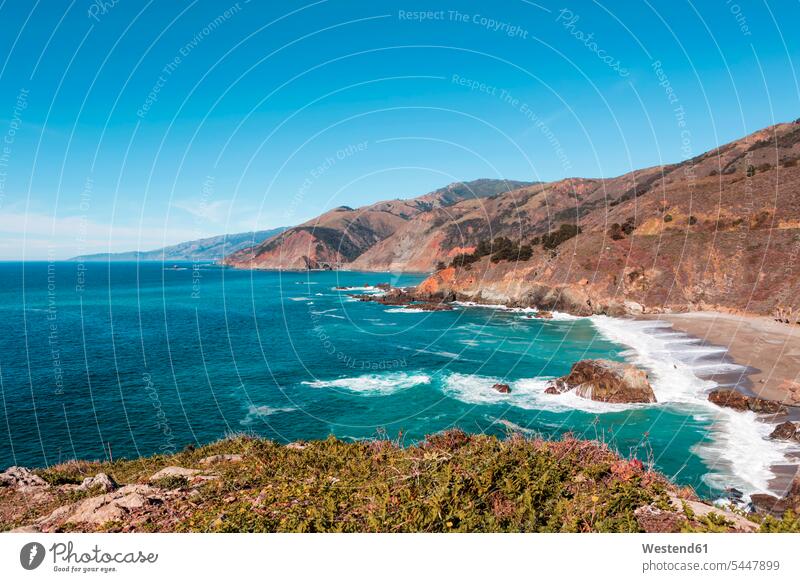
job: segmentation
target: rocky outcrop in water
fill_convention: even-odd
[[[549,394],[560,394],[570,390],[574,390],[579,397],[601,402],[614,403],[656,403],[656,398],[648,379],[646,373],[632,365],[608,360],[583,360],[573,365],[570,373],[553,381],[545,392]]]

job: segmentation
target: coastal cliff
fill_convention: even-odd
[[[711,309],[766,314],[793,308],[800,289],[800,270],[794,268],[800,249],[800,122],[774,125],[681,163],[638,170],[612,179],[571,178],[550,183],[530,184],[493,194],[451,196],[439,205],[423,198],[379,204],[359,209],[337,209],[251,249],[229,256],[227,264],[245,268],[333,268],[374,271],[436,271],[421,287],[422,293],[493,303],[528,305],[580,314],[604,313],[609,314],[705,310]]]
[[[795,302],[800,288],[800,272],[792,267],[800,250],[800,170],[796,162],[800,154],[800,123],[775,125],[685,163],[644,174],[634,188],[621,196],[611,188],[603,204],[577,199],[573,221],[580,227],[560,238],[537,236],[499,257],[491,246],[482,257],[475,251],[434,274],[420,286],[420,293],[488,303],[504,303],[560,310],[580,315],[713,310],[770,314]]]

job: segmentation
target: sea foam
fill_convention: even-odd
[[[420,385],[428,384],[431,380],[430,376],[423,374],[411,374],[399,372],[382,374],[369,374],[353,377],[340,378],[333,380],[306,381],[301,384],[317,388],[327,388],[342,389],[366,395],[386,395],[391,394]]]
[[[506,380],[496,377],[456,373],[452,373],[442,378],[442,390],[447,396],[469,404],[494,405],[505,405],[527,410],[545,410],[553,412],[566,412],[576,410],[592,413],[618,412],[645,406],[640,404],[613,404],[598,402],[579,397],[572,392],[556,395],[545,394],[545,390],[550,384],[551,377],[542,377],[514,380]],[[509,384],[510,393],[501,393],[491,387],[498,383]]]

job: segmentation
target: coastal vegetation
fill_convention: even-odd
[[[484,257],[490,257],[490,261],[495,264],[506,261],[529,261],[534,255],[534,248],[540,245],[545,250],[552,251],[564,242],[576,236],[581,233],[581,228],[571,223],[563,223],[559,228],[539,237],[535,237],[528,243],[502,236],[497,237],[490,241],[485,239],[478,242],[473,253],[460,253],[452,259],[450,266],[458,268],[467,268]]]
[[[450,430],[411,446],[402,446],[402,438],[347,442],[335,439],[285,444],[242,435],[197,448],[190,446],[178,454],[109,462],[72,462],[29,473],[20,469],[0,487],[0,530],[51,531],[336,532],[628,532],[651,531],[755,531],[800,531],[800,522],[790,510],[782,518],[751,516],[701,503],[688,488],[679,488],[651,468],[645,449],[641,452],[646,461],[622,457],[605,444],[566,437],[555,442],[512,434],[505,439]]]

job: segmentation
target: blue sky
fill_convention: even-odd
[[[299,223],[337,205],[357,206],[383,199],[419,195],[455,180],[490,178],[552,180],[570,176],[612,177],[637,168],[681,160],[771,124],[800,117],[800,39],[792,28],[800,19],[800,2],[750,1],[537,2],[403,1],[230,2],[5,0],[0,5],[0,239],[0,259],[64,258],[82,252],[147,249],[202,236]]]

